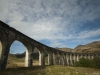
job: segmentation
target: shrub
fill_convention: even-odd
[[[100,69],[100,58],[98,57],[94,57],[94,59],[92,61],[94,65],[93,67],[96,68]]]
[[[88,61],[90,60],[85,58],[80,58],[78,62],[75,63],[75,66],[88,67],[90,67],[90,63],[92,62]]]
[[[96,68],[100,69],[100,58],[99,57],[95,57],[93,58],[95,59],[91,60],[84,58],[80,58],[79,61],[78,60],[75,64],[75,66],[80,67],[78,66],[83,67],[87,67]]]

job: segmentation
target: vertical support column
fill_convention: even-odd
[[[73,65],[72,60],[73,57],[71,53],[70,55],[70,65]]]
[[[49,51],[48,52],[48,65],[53,65],[53,52]]]
[[[76,60],[79,61],[79,54],[76,55]]]
[[[3,70],[6,68],[7,62],[9,51],[10,50],[9,47],[10,43],[9,45],[8,42],[3,40],[3,42],[1,39],[0,43],[2,41],[1,45],[2,43],[1,47],[0,51],[1,49],[0,53],[1,51],[0,56],[0,69]],[[2,38],[6,38],[4,37],[2,36]],[[8,40],[7,38],[6,40]]]
[[[90,60],[93,60],[93,54],[90,54]]]
[[[69,54],[67,52],[66,56],[67,64],[69,67]]]
[[[75,64],[76,60],[76,54],[73,54],[73,66]]]
[[[25,67],[32,67],[32,59],[33,61],[32,53],[30,50],[29,53],[27,49],[26,51],[25,62]]]
[[[54,65],[58,65],[58,56],[57,52],[54,52]]]
[[[40,50],[39,53],[39,64],[40,66],[44,66],[45,64],[45,54],[44,50]]]
[[[67,60],[66,53],[64,53],[64,65],[67,65]]]
[[[64,65],[64,53],[62,52],[59,53],[60,57],[60,65]]]
[[[29,59],[28,55],[28,53],[29,55],[28,50],[26,50],[25,61],[25,67],[28,67],[28,57]]]
[[[2,44],[0,40],[0,61],[1,63],[2,53]]]
[[[57,64],[60,65],[60,55],[58,51],[57,52]]]
[[[63,52],[61,53],[62,59],[62,64],[60,64],[64,66],[65,64],[65,56]]]
[[[2,55],[2,58],[0,64],[0,69],[3,70],[6,68],[7,62],[9,51],[9,49],[8,49],[4,51]]]
[[[84,57],[85,58],[87,59],[87,54],[85,54]]]
[[[60,54],[60,65],[63,65],[63,57],[62,53],[58,53]]]
[[[90,54],[88,54],[88,59],[91,60]]]
[[[28,67],[32,67],[33,59],[33,52],[29,52],[29,56],[28,63]]]
[[[81,58],[81,54],[78,54],[78,59],[80,59]]]

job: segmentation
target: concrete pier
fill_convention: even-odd
[[[48,52],[48,65],[53,65],[53,52],[49,51]]]
[[[70,57],[68,52],[66,55],[67,64],[69,67],[70,63]]]
[[[58,65],[58,56],[57,52],[54,52],[53,55],[54,61],[54,65]]]
[[[45,64],[45,54],[44,50],[40,50],[39,53],[39,64],[40,66],[44,66]]]

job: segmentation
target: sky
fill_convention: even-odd
[[[81,44],[82,45],[93,42],[94,41],[100,41],[100,0],[0,0],[0,20],[4,22],[10,26],[14,28],[28,36],[48,46],[53,47],[57,47],[61,48],[64,47],[71,48],[75,48],[76,46]],[[21,42],[15,41],[12,45],[10,49],[11,49],[11,53],[14,53],[23,52],[25,48]]]

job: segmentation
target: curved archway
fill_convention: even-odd
[[[15,40],[13,41],[13,43],[11,44],[11,46],[10,46],[10,53],[12,53],[17,55],[17,57],[20,57],[20,55],[24,56],[25,57],[25,63],[19,66],[25,65],[25,67],[31,67],[32,66],[32,47],[31,44],[29,42],[27,42],[27,40],[19,38],[21,39]],[[14,50],[11,50],[11,49],[14,49]],[[22,57],[22,60],[24,60]],[[12,47],[14,45],[14,47]],[[20,53],[19,55],[18,53]],[[23,54],[21,54],[22,52]],[[20,61],[23,62],[23,61]],[[16,53],[17,53],[17,54]]]
[[[7,67],[7,68],[12,67],[23,67],[24,66],[25,54],[25,47],[21,42],[16,40],[17,41],[15,41],[11,44],[8,58]]]
[[[34,48],[35,47],[31,45],[31,42],[24,38],[19,37],[18,40],[19,41],[24,45],[26,49],[25,56],[25,67],[31,67],[32,66],[33,58],[33,53],[34,49],[33,51]]]
[[[14,41],[10,47],[10,52],[8,53],[13,54],[20,54],[25,52],[25,47],[21,42],[16,40],[17,41]]]
[[[33,54],[33,61],[34,59],[33,64],[36,66],[41,66],[48,65],[48,52],[44,50],[42,49],[44,48],[39,47],[35,47]]]

